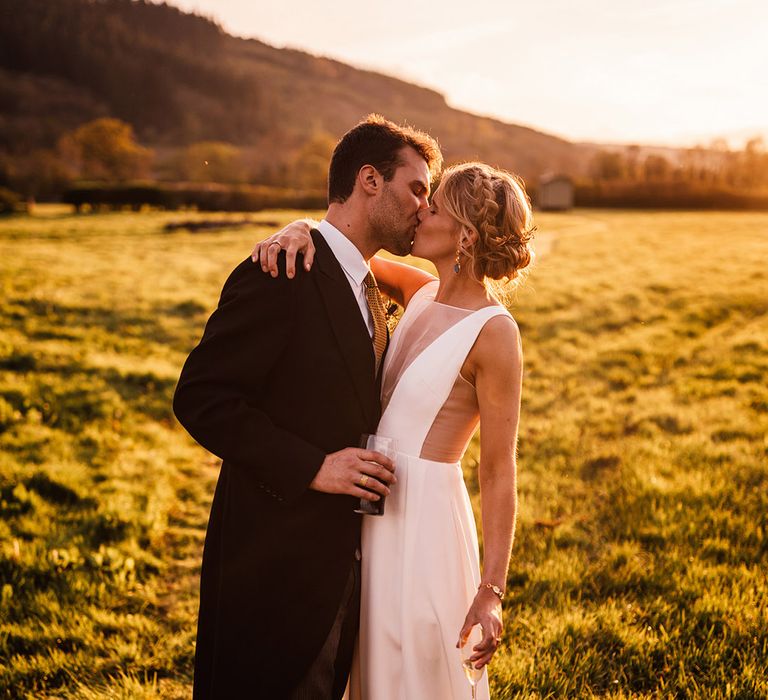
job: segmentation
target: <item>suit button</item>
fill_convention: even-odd
[[[362,557],[361,552],[359,548],[356,548],[355,553],[355,558],[357,561],[361,561]]]

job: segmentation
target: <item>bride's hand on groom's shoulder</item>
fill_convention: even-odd
[[[456,647],[461,647],[469,635],[473,627],[478,624],[482,626],[483,638],[474,648],[474,652],[470,659],[477,668],[482,668],[490,662],[501,641],[503,629],[501,601],[497,595],[487,588],[481,588],[476,595],[465,619],[464,624],[459,634],[459,641]]]
[[[314,490],[332,494],[345,494],[372,501],[376,501],[390,493],[389,487],[397,482],[394,472],[395,466],[393,461],[380,453],[359,448],[350,447],[337,452],[328,454],[309,487]]]
[[[292,222],[275,234],[256,244],[251,253],[251,258],[254,263],[260,263],[263,271],[277,278],[278,272],[278,257],[281,250],[286,250],[286,274],[289,279],[295,276],[297,254],[302,253],[304,257],[303,261],[305,270],[309,271],[312,267],[315,251],[315,247],[310,234],[311,229],[315,222],[310,219],[303,219]]]

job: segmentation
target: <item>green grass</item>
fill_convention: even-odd
[[[537,216],[542,240],[558,234],[512,305],[523,333],[526,363],[520,446],[520,517],[509,578],[505,638],[491,672],[493,698],[768,698],[768,268],[768,214],[579,212]],[[154,213],[71,216],[61,210],[43,210],[44,216],[0,219],[0,697],[64,698],[182,698],[190,695],[200,552],[218,463],[189,439],[171,415],[171,397],[181,363],[198,338],[229,270],[248,254],[252,242],[295,214],[288,212],[255,214],[253,227],[215,233],[162,233],[164,222],[202,215]],[[476,439],[464,459],[468,483],[475,492]]]

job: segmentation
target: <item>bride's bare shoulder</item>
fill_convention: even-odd
[[[485,323],[468,355],[462,368],[462,375],[473,383],[479,373],[501,386],[510,381],[515,381],[522,368],[522,347],[519,327],[510,314],[500,314],[490,319]]]
[[[505,313],[495,316],[487,321],[479,334],[473,350],[474,359],[477,366],[482,367],[499,366],[505,364],[510,364],[514,365],[520,362],[522,355],[522,346],[519,326],[511,315]]]
[[[483,327],[480,334],[480,338],[484,338],[488,341],[495,341],[499,342],[508,341],[519,341],[520,337],[520,332],[518,324],[512,316],[508,313],[503,313],[495,316],[488,320]]]

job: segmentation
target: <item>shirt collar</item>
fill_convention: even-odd
[[[370,270],[360,251],[349,239],[327,220],[322,219],[316,227],[321,234],[345,272],[358,286],[362,285],[364,279]]]

